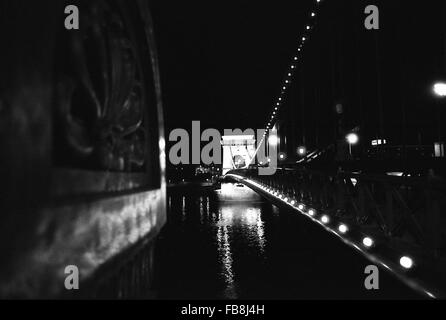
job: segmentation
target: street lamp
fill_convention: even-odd
[[[434,92],[437,96],[442,97],[446,97],[446,83],[442,82],[438,82],[434,84],[433,89]]]
[[[435,156],[438,157],[443,157],[444,155],[444,144],[441,139],[442,135],[441,124],[442,124],[441,119],[443,118],[439,115],[443,112],[439,109],[438,111],[438,115],[437,119],[438,123],[437,127],[438,135],[438,142],[434,143]],[[436,96],[443,99],[446,97],[446,82],[436,82],[433,86],[433,91]]]
[[[282,152],[282,153],[279,154],[279,159],[282,160],[282,161],[286,159],[286,154]]]
[[[352,145],[354,145],[358,143],[359,141],[359,136],[355,133],[349,133],[346,137],[346,139],[349,145],[349,150],[351,156],[352,154]]]
[[[306,148],[304,146],[300,146],[299,148],[298,146],[297,152],[299,156],[304,156],[306,153]]]

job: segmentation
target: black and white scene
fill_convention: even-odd
[[[187,317],[231,319],[241,315],[252,320],[268,314],[270,301],[359,300],[443,300],[446,293],[446,1],[361,0],[191,1],[153,0],[0,0],[0,300],[143,300],[153,304],[176,300],[172,311],[176,319]]]

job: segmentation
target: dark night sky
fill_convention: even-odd
[[[268,2],[255,2],[246,0],[224,1],[152,1],[152,13],[154,17],[160,61],[167,128],[182,127],[189,128],[192,120],[202,120],[202,127],[229,128],[255,126],[260,128],[264,126],[272,106],[279,93],[281,82],[298,44],[297,39],[302,35],[310,10],[314,2],[309,0]]]
[[[365,0],[335,0],[323,2],[317,22],[303,53],[303,63],[298,66],[291,88],[287,92],[280,114],[282,122],[288,122],[289,132],[295,143],[320,144],[325,145],[332,142],[335,125],[334,105],[340,101],[344,105],[346,130],[361,125],[364,138],[370,139],[382,135],[393,144],[432,143],[438,137],[444,113],[439,101],[432,96],[431,87],[434,81],[441,79],[446,80],[446,26],[444,17],[446,6],[444,1],[429,0],[422,3],[409,5],[403,0],[375,0],[375,4],[379,6],[381,26],[379,31],[369,31],[364,28],[364,8],[371,3]],[[152,0],[152,6],[160,63],[166,126],[168,131],[174,128],[190,128],[192,120],[201,120],[203,128],[263,128],[279,95],[283,81],[309,19],[310,12],[315,6],[315,0],[281,0],[273,2],[256,2],[244,0],[220,2],[206,1],[170,1]]]

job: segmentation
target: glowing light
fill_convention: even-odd
[[[164,138],[160,138],[159,141],[159,146],[160,150],[164,151],[166,146],[166,142]]]
[[[344,234],[348,232],[348,228],[345,224],[341,224],[338,228],[339,232],[340,232]]]
[[[299,147],[298,147],[297,151],[298,155],[303,156],[306,154],[306,148],[303,146]]]
[[[429,292],[426,292],[427,295],[431,298],[435,299],[436,298],[435,295]]]
[[[301,203],[298,207],[299,210],[303,210],[304,208],[304,207]]]
[[[308,213],[310,216],[314,216],[315,213],[314,210],[310,209],[308,212]]]
[[[373,239],[372,239],[369,237],[365,237],[363,240],[363,245],[367,247],[372,247],[374,243]]]
[[[387,144],[387,140],[385,139],[374,139],[376,140],[372,140],[371,143],[372,146],[384,145]]]
[[[288,202],[288,198],[286,196],[284,199],[285,202]]]
[[[282,96],[286,93],[287,87],[291,84],[291,80],[290,79],[286,79],[284,84],[280,95]],[[298,51],[301,52],[305,41],[308,39],[309,33],[308,33],[301,37],[301,41],[299,46]],[[309,31],[312,29],[312,23],[311,23],[304,25],[306,30]],[[316,12],[314,11],[310,11],[310,15],[311,17],[315,17],[316,16]],[[299,55],[300,54],[298,54],[293,57],[293,61],[298,61]],[[298,153],[302,155],[306,154],[306,150],[302,149]],[[296,66],[296,65],[291,63],[290,68],[295,70]],[[292,74],[290,71],[288,74],[288,78],[292,78]],[[280,97],[278,101],[282,101],[282,97]],[[317,3],[321,2],[321,0],[316,0]],[[271,120],[275,119],[272,115]],[[281,104],[277,103],[277,107]],[[274,110],[276,111],[279,109],[275,108]],[[269,124],[268,127],[270,126]],[[275,144],[277,143],[272,143]]]
[[[253,135],[228,135],[226,136],[222,136],[222,140],[224,141],[241,140],[254,140],[255,138],[255,136]]]
[[[280,161],[281,160],[285,160],[286,158],[286,154],[284,153],[280,153],[279,156]]]
[[[277,145],[279,141],[277,136],[275,135],[271,135],[268,139],[268,143],[272,146],[276,146]]]
[[[292,205],[295,205],[296,203],[295,199],[294,201],[293,199],[291,202]]]
[[[434,83],[433,89],[434,93],[438,96],[442,97],[446,97],[446,83],[440,82],[435,84]]]
[[[412,258],[411,258],[407,256],[404,256],[400,258],[400,264],[403,268],[408,269],[412,268],[413,266],[413,262]]]
[[[328,216],[325,215],[321,217],[321,221],[325,224],[329,223],[330,220]]]
[[[355,133],[349,133],[346,137],[347,142],[352,145],[357,144],[359,140],[359,138],[357,134]]]

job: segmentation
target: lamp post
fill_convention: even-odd
[[[349,151],[351,157],[352,155],[352,145],[354,145],[358,143],[359,141],[359,136],[355,133],[349,133],[348,135],[347,133],[346,139],[349,145]]]
[[[436,157],[443,157],[444,155],[444,146],[442,141],[441,126],[441,111],[439,108],[438,113],[438,120],[437,118],[438,124],[438,129],[437,127],[438,133],[438,143],[434,143],[434,153]],[[446,98],[446,82],[444,82],[438,81],[440,82],[436,82],[433,86],[433,92],[438,98],[442,99]]]

